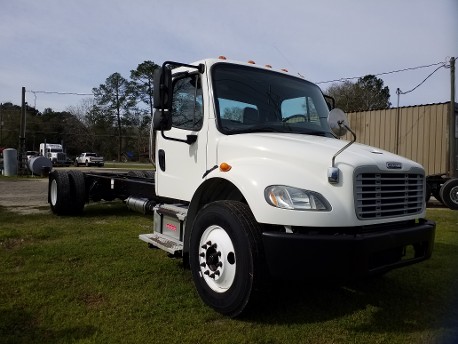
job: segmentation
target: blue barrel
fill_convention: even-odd
[[[4,175],[7,176],[16,176],[18,172],[17,150],[13,148],[7,148],[3,150],[4,168]]]

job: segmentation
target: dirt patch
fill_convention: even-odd
[[[49,212],[50,210],[47,200],[48,180],[47,178],[4,178],[0,177],[0,206],[8,208],[8,210],[23,214],[27,214],[45,212]]]

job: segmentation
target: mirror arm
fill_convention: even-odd
[[[198,70],[200,74],[204,73],[205,69],[205,65],[203,64],[202,63],[196,66],[197,65],[191,65],[178,62],[170,61],[166,61],[162,64],[162,68],[164,68],[168,65],[172,65],[175,67],[185,67],[192,68]]]
[[[161,134],[164,139],[172,141],[186,143],[189,145],[191,145],[197,141],[198,136],[194,134],[187,135],[187,137],[185,140],[183,139],[174,138],[166,136],[165,137],[164,130],[161,130]]]
[[[355,132],[350,129],[348,125],[343,124],[344,127],[349,131],[350,131],[353,137],[352,141],[351,141],[337,152],[334,155],[332,159],[332,166],[334,169],[335,165],[335,161],[336,157],[340,154],[350,146],[356,141],[356,136]],[[343,123],[339,123],[339,126],[343,125],[341,124]]]

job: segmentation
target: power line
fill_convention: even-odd
[[[420,83],[412,89],[408,91],[403,92],[398,88],[396,92],[398,95],[400,94],[404,95],[412,92],[422,85],[428,79],[435,73],[440,69],[446,67],[445,64],[438,67],[431,73]]]
[[[413,67],[411,67],[385,72],[374,74],[374,76],[379,76],[392,74],[402,72],[415,70],[427,68],[435,66],[440,66],[438,69],[446,66],[446,62],[437,62],[439,63],[434,63],[432,64]],[[323,81],[315,83],[317,84],[323,84],[337,82],[342,82],[361,78],[364,76],[356,76],[354,77],[348,77],[327,81]],[[431,75],[435,72],[436,71],[434,71]]]

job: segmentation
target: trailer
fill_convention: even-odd
[[[350,125],[356,133],[358,142],[380,148],[418,162],[425,167],[426,174],[426,183],[427,189],[425,195],[427,201],[431,195],[451,209],[458,210],[458,106],[456,102],[453,107],[450,102],[443,103],[367,111],[355,112],[347,114]],[[347,139],[351,138],[347,134]]]
[[[138,236],[151,247],[160,248],[173,257],[179,257],[189,266],[197,292],[204,302],[218,312],[233,317],[240,315],[267,286],[272,279],[350,279],[383,274],[393,269],[421,262],[431,257],[435,235],[435,222],[425,219],[425,170],[420,164],[389,152],[356,143],[354,132],[350,141],[340,139],[350,128],[345,114],[339,109],[330,109],[318,86],[283,70],[275,70],[271,67],[230,60],[221,57],[188,64],[166,61],[156,72],[154,79],[154,113],[150,137],[151,154],[156,167],[154,171],[111,172],[53,171],[49,176],[48,202],[56,215],[83,215],[85,203],[105,200],[122,199],[129,208],[151,217],[154,224],[152,232]]]

